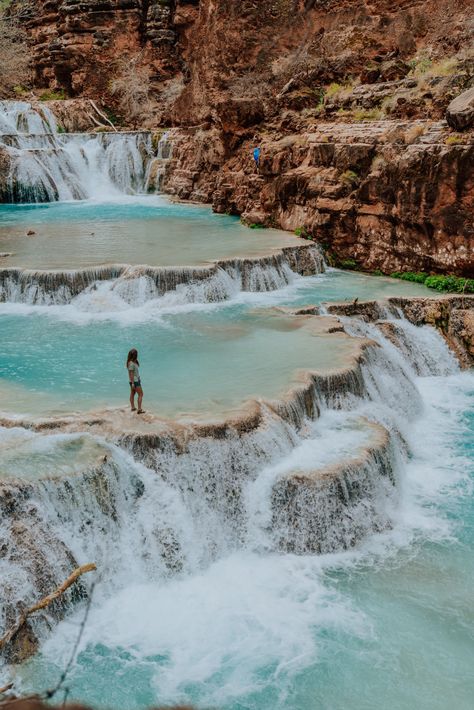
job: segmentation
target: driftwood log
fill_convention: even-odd
[[[78,568],[53,592],[28,609],[23,611],[16,622],[0,639],[0,652],[12,641],[31,615],[47,607],[58,598],[69,588],[84,574],[97,569],[95,563],[89,563]]]

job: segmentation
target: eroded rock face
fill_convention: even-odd
[[[463,366],[472,367],[474,363],[474,296],[454,295],[437,298],[389,299],[393,304],[402,309],[407,318],[416,325],[427,324],[437,328],[443,335]]]
[[[140,119],[147,127],[172,126],[173,157],[161,187],[180,198],[212,203],[216,211],[243,214],[244,220],[292,229],[302,228],[321,242],[339,263],[349,258],[368,270],[419,270],[470,275],[473,270],[473,206],[472,57],[471,0],[404,2],[337,0],[270,0],[233,2],[213,0],[37,0],[24,23],[34,49],[37,87],[63,88],[68,95],[89,97],[114,105],[111,83],[124,61],[134,58],[149,69],[151,107]],[[256,171],[251,157],[254,144],[262,145],[261,168]],[[464,135],[452,136],[443,120],[447,108],[448,123]]]
[[[438,329],[445,338],[451,350],[456,354],[461,366],[470,367],[474,364],[474,296],[457,294],[437,297],[391,297],[386,302],[362,301],[331,303],[326,305],[327,310],[331,315],[356,317],[368,322],[375,322],[381,319],[385,319],[388,313],[396,317],[398,312],[402,311],[405,317],[416,326],[429,325]],[[383,332],[398,345],[398,339],[396,321],[383,323]]]
[[[449,105],[446,114],[446,118],[449,125],[456,130],[462,131],[467,129],[474,125],[474,87],[457,96]]]
[[[143,62],[156,63],[152,68],[159,73],[169,62],[168,55],[173,52],[175,37],[172,25],[172,14],[174,3],[170,0],[38,0],[27,12],[25,25],[34,46],[36,82],[39,86],[60,85],[71,95],[78,95],[85,92],[96,97],[108,90],[108,84],[114,72],[114,67],[120,59],[143,51]],[[21,0],[17,0],[17,5],[24,5]]]
[[[472,132],[459,143],[449,143],[446,126],[441,122],[410,122],[380,121],[360,124],[320,124],[312,127],[311,132],[295,133],[282,137],[276,132],[260,140],[261,151],[260,168],[256,169],[252,157],[253,141],[247,141],[224,164],[221,170],[203,159],[204,147],[211,137],[202,130],[193,134],[176,131],[174,152],[164,184],[165,190],[187,199],[211,199],[216,212],[239,214],[249,223],[256,222],[289,230],[302,229],[317,240],[340,263],[349,258],[367,270],[380,270],[386,273],[407,270],[443,272],[472,275],[474,271],[474,142]]]

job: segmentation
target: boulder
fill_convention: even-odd
[[[410,66],[401,59],[397,58],[382,63],[380,67],[380,76],[384,82],[403,79],[407,75],[410,70]]]
[[[446,119],[450,127],[458,131],[462,131],[467,129],[474,125],[474,87],[466,91],[465,91],[451,101],[446,112]]]

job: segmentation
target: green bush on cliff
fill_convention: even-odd
[[[461,135],[457,134],[451,134],[445,138],[445,144],[449,146],[458,144],[462,144],[466,141],[465,140]]]
[[[347,259],[339,261],[338,262],[338,267],[342,269],[349,270],[357,270],[359,269],[359,265],[356,260],[352,259]]]
[[[384,118],[384,112],[379,108],[373,108],[371,109],[356,109],[353,113],[353,117],[355,121],[375,121]]]
[[[294,234],[299,237],[306,239],[311,239],[311,235],[306,229],[304,226],[300,226],[302,227],[299,227],[294,230]]]
[[[453,276],[431,275],[421,272],[395,272],[391,274],[392,277],[404,280],[423,284],[429,288],[442,292],[451,293],[474,293],[474,279],[469,279]]]
[[[359,175],[354,171],[349,169],[345,171],[341,174],[339,178],[340,182],[346,185],[353,187],[357,186],[360,181]]]
[[[39,96],[39,100],[42,101],[63,100],[67,99],[66,98],[65,90],[61,89],[56,91],[52,90],[45,91]]]
[[[428,274],[420,272],[392,272],[391,277],[413,282],[424,284],[428,275]]]
[[[460,293],[466,292],[469,293],[474,293],[474,279],[468,279],[451,276],[429,276],[425,281],[425,285],[430,288],[443,292]]]

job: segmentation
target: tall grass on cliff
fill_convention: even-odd
[[[8,0],[0,0],[0,98],[10,98],[30,85],[31,77],[31,56],[29,48],[26,42],[26,36],[22,28],[22,21],[25,15],[31,8],[31,3],[25,0],[13,3]]]

